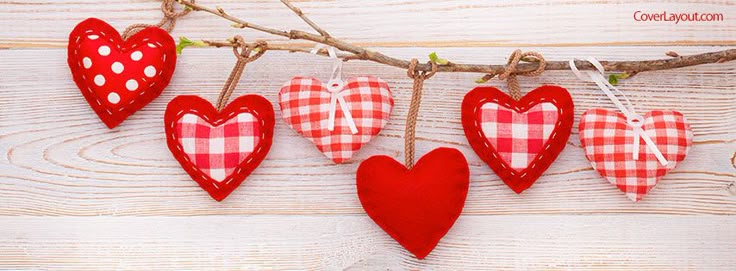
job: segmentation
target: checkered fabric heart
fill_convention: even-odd
[[[513,169],[517,171],[524,170],[543,148],[555,127],[559,116],[558,108],[551,103],[546,102],[537,104],[525,112],[521,113],[493,102],[484,104],[478,112],[478,119],[480,120],[483,133],[488,141],[496,150],[501,158]]]
[[[329,111],[332,92],[317,79],[309,77],[296,77],[292,79],[283,86],[279,94],[279,102],[284,120],[296,131],[313,142],[321,152],[336,163],[341,163],[348,159],[365,144],[378,134],[388,121],[393,105],[393,99],[387,82],[375,77],[367,76],[352,78],[346,81],[343,89],[339,92],[345,100],[357,128],[357,134],[352,133],[344,114],[339,105],[336,109],[334,131],[329,131],[328,126]]]
[[[627,120],[623,113],[598,108],[589,110],[582,115],[579,127],[580,140],[584,148],[587,159],[598,173],[625,193],[628,198],[634,201],[638,201],[656,185],[662,177],[675,167],[679,162],[684,160],[692,144],[693,132],[680,112],[665,110],[652,111],[643,116],[644,120],[642,128],[655,144],[659,150],[668,161],[667,166],[662,166],[655,156],[643,141],[640,142],[638,160],[633,160],[633,129],[627,125]]]
[[[222,182],[227,176],[231,175],[237,166],[249,155],[253,152],[260,139],[260,124],[251,113],[241,113],[217,126],[213,126],[198,116],[190,113],[182,116],[176,123],[176,132],[178,136],[178,140],[187,156],[202,172],[218,182]]]

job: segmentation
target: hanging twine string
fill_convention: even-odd
[[[122,37],[125,40],[138,32],[143,29],[150,27],[159,27],[169,32],[173,30],[176,24],[177,19],[186,15],[190,13],[192,9],[186,9],[186,8],[182,11],[176,13],[174,6],[177,0],[163,0],[161,6],[161,10],[164,16],[160,22],[154,25],[148,24],[135,24],[131,25],[124,30]],[[189,0],[190,3],[194,3],[196,0]]]
[[[544,70],[546,66],[546,62],[543,56],[536,52],[523,52],[517,48],[510,56],[505,69],[504,73],[499,75],[499,79],[506,80],[509,90],[509,95],[515,100],[519,100],[522,96],[519,84],[517,79],[517,75],[528,76],[532,77],[540,75]],[[537,69],[532,71],[520,72],[516,70],[518,63],[524,58],[534,58],[538,60],[539,64]]]
[[[221,111],[226,105],[234,90],[238,83],[247,63],[254,61],[260,57],[265,53],[268,44],[264,41],[257,41],[255,46],[251,47],[247,46],[244,39],[239,35],[234,37],[234,43],[238,45],[233,47],[233,52],[237,59],[237,61],[231,73],[225,83],[217,101],[216,107],[218,111]]]
[[[425,80],[433,76],[437,71],[437,64],[430,61],[432,67],[430,72],[425,71],[419,72],[416,69],[418,63],[417,59],[412,59],[407,71],[407,76],[413,79],[413,88],[412,97],[406,123],[405,134],[405,165],[409,170],[414,166],[415,146],[415,133],[416,123],[420,105],[424,80]]]

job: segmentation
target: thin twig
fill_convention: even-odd
[[[235,23],[239,27],[252,29],[292,39],[305,40],[323,44],[334,47],[340,50],[352,54],[342,57],[345,61],[356,59],[369,61],[405,69],[409,67],[409,61],[390,57],[380,52],[367,49],[332,37],[313,34],[297,30],[284,31],[253,24],[228,14],[223,11],[214,9],[184,0],[177,0],[182,4],[196,11],[203,11],[218,16]],[[621,71],[634,74],[647,71],[663,70],[712,63],[721,63],[736,60],[736,49],[727,50],[655,60],[633,61],[601,61],[605,69],[609,71]],[[439,65],[438,72],[468,72],[485,73],[491,76],[503,73],[506,65],[468,64],[451,63],[446,65]],[[545,70],[566,70],[570,68],[567,61],[548,61]],[[538,63],[523,63],[515,67],[519,73],[537,69]],[[295,52],[309,52],[303,48],[293,48],[286,45],[275,45],[269,44],[269,50],[280,48],[284,50]],[[594,69],[587,61],[577,61],[576,66],[580,69]],[[431,71],[431,64],[419,64],[416,69],[420,71]],[[292,6],[288,0],[281,0],[288,6]],[[308,18],[302,13],[298,12],[303,19]]]
[[[269,43],[265,45],[261,45],[262,48],[269,51],[282,51],[306,53],[311,53],[312,49],[311,47],[305,47],[297,45],[285,44],[277,44]],[[213,47],[236,47],[240,45],[234,43],[230,41],[219,41],[201,40],[206,44]],[[346,61],[352,59],[356,55],[350,54],[339,53],[336,57],[346,60]],[[315,54],[326,56],[330,56],[329,55],[326,50],[322,49]],[[258,43],[252,42],[243,44],[247,47],[255,48]]]
[[[308,18],[302,11],[302,10],[297,7],[293,5],[287,0],[281,0],[281,2],[294,12],[296,14],[306,23],[316,31],[325,37],[330,37],[330,34]]]
[[[237,24],[232,25],[239,28],[249,28],[263,32],[271,34],[285,37],[289,38],[291,36],[288,32],[270,28],[246,22],[236,17],[232,16],[228,14],[220,7],[214,9],[196,4],[185,0],[176,0],[181,4],[186,6],[194,11],[204,11],[218,16],[228,20]]]

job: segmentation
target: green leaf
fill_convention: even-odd
[[[440,65],[445,65],[449,63],[449,61],[445,59],[441,58],[439,58],[436,52],[433,52],[429,54],[429,57],[431,61]]]
[[[482,84],[487,82],[489,81],[484,78],[482,77],[477,79],[476,78],[475,83],[480,84]]]
[[[630,77],[631,75],[627,73],[620,73],[616,74],[610,74],[608,78],[609,83],[614,86],[618,84],[618,81],[622,79],[626,79]]]
[[[200,47],[204,47],[208,45],[203,41],[193,41],[183,36],[179,38],[179,42],[176,47],[176,51],[177,55],[181,54],[183,49],[190,46]]]
[[[610,74],[608,78],[609,83],[614,86],[618,84],[618,78],[616,74]]]

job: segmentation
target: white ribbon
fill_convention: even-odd
[[[333,68],[331,76],[327,83],[327,89],[330,91],[331,95],[329,111],[328,128],[329,132],[334,130],[337,105],[339,105],[353,135],[359,132],[358,131],[349,109],[348,104],[344,99],[345,93],[343,88],[345,83],[342,79],[342,67],[343,61],[337,57],[334,47],[323,45],[325,44],[317,44],[311,51],[312,54],[318,54],[319,50],[326,49],[330,58],[333,59]]]
[[[569,62],[570,67],[574,74],[581,80],[595,83],[627,118],[627,125],[633,129],[634,138],[633,145],[633,159],[638,161],[639,153],[640,138],[644,140],[646,144],[663,166],[667,166],[668,162],[656,145],[651,139],[649,135],[643,130],[644,118],[640,115],[636,114],[632,104],[625,94],[607,81],[604,75],[604,69],[601,63],[591,56],[585,59],[596,68],[598,72],[592,71],[585,71],[589,78],[585,78],[575,64],[575,59],[571,59]],[[626,102],[626,106],[621,102],[611,90],[622,96]]]

